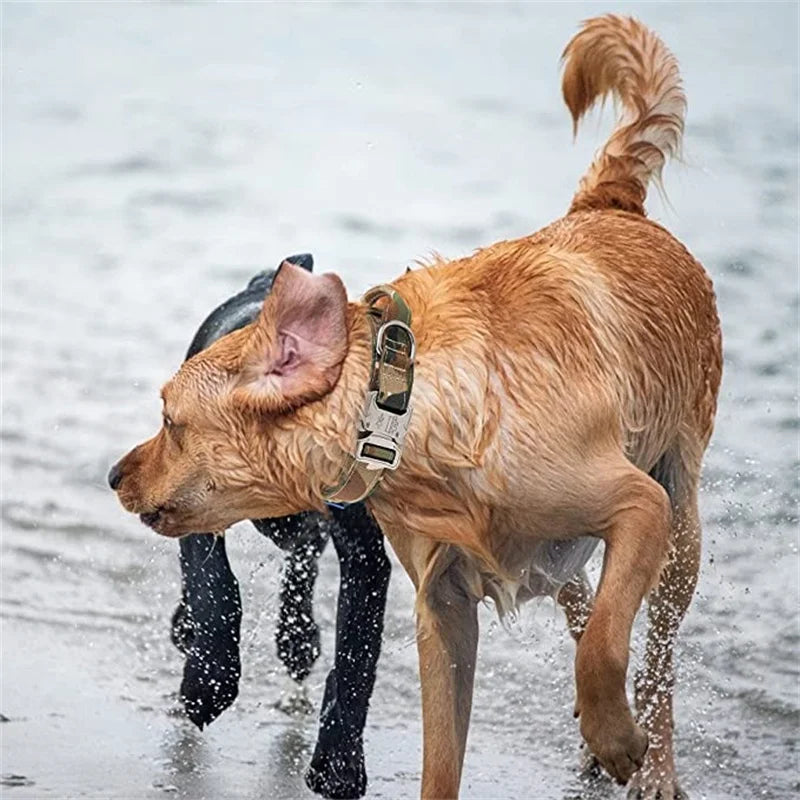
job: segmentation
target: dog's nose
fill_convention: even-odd
[[[112,490],[117,490],[121,482],[123,475],[119,462],[112,466],[108,474],[108,483]]]

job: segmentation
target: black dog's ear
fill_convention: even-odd
[[[271,290],[274,279],[283,264],[288,263],[298,266],[309,272],[313,271],[314,258],[310,253],[302,253],[289,256],[282,260],[275,269],[259,273],[251,279],[246,290],[257,290],[262,292],[262,298]]]
[[[314,262],[312,254],[308,253],[303,253],[286,257],[281,263],[288,262],[304,269],[309,272],[313,272],[313,266]]]
[[[303,254],[296,254],[285,258],[270,276],[267,283],[267,292],[271,291],[274,282],[284,265],[288,264],[299,267],[309,272],[313,272],[313,256],[308,252]]]

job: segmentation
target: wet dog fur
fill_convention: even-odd
[[[417,345],[415,408],[401,467],[383,481],[367,503],[416,587],[424,736],[422,795],[432,799],[458,796],[470,712],[477,641],[477,602],[488,594],[503,610],[530,595],[542,544],[590,535],[606,543],[602,575],[585,628],[577,624],[575,713],[588,748],[617,781],[631,784],[631,797],[678,797],[672,745],[673,642],[696,583],[700,549],[697,491],[703,453],[711,435],[721,372],[721,336],[710,279],[683,245],[643,213],[647,186],[680,144],[686,105],[675,59],[655,35],[634,19],[606,16],[587,21],[564,51],[563,94],[576,123],[598,98],[614,93],[622,112],[616,128],[589,168],[565,217],[529,237],[494,244],[470,256],[407,273],[393,283],[411,308]],[[322,488],[335,483],[345,454],[351,451],[370,370],[371,338],[362,304],[347,302],[342,282],[334,275],[312,276],[288,265],[282,268],[257,324],[227,336],[185,364],[164,389],[164,426],[154,438],[134,449],[120,463],[119,500],[164,536],[224,528],[238,520],[322,509]],[[626,681],[631,626],[644,597],[649,601],[649,628],[644,667],[636,682],[636,720],[627,702]],[[578,607],[591,603],[585,583],[572,590]]]

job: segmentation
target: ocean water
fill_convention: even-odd
[[[678,648],[677,764],[691,798],[790,798],[798,795],[800,576],[798,557],[798,7],[795,3],[255,4],[2,3],[2,714],[3,796],[18,798],[310,798],[301,776],[315,739],[316,718],[293,722],[274,709],[283,676],[272,645],[281,554],[245,523],[228,532],[228,548],[243,591],[243,676],[238,703],[201,735],[173,711],[183,662],[168,640],[169,618],[179,594],[177,544],[157,537],[121,510],[104,481],[109,464],[159,424],[158,386],[175,370],[197,325],[213,306],[290,252],[313,251],[318,269],[339,271],[353,296],[435,250],[449,256],[535,230],[563,213],[579,178],[610,126],[610,114],[590,118],[575,141],[559,92],[558,56],[581,19],[610,10],[633,12],[658,31],[681,62],[689,103],[684,158],[665,169],[666,201],[652,190],[649,211],[685,242],[714,278],[723,325],[726,363],[716,432],[707,458],[701,503],[705,534],[702,575]],[[625,793],[610,785],[587,790],[577,781],[578,731],[572,716],[572,647],[560,613],[547,601],[528,607],[508,632],[484,609],[475,701],[463,783],[464,798],[619,798]],[[397,565],[391,583],[386,633],[366,738],[369,797],[413,797],[418,791],[421,737],[410,583]],[[337,566],[332,551],[324,555],[315,611],[323,630],[323,654],[308,684],[316,704],[332,657]],[[633,664],[642,651],[641,625],[634,639]]]

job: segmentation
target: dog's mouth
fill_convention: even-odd
[[[161,506],[150,512],[139,513],[139,518],[142,523],[157,533],[161,535],[172,537],[181,535],[180,531],[176,529],[175,521],[172,517],[171,513],[172,509],[166,506]]]
[[[139,518],[144,525],[160,535],[171,538],[178,538],[194,533],[210,533],[223,534],[226,526],[220,525],[210,530],[207,525],[199,524],[199,520],[184,516],[179,508],[167,505],[158,507],[152,511],[140,513]]]
[[[139,517],[142,523],[149,527],[154,529],[160,520],[164,509],[160,508],[154,511],[140,514]]]

